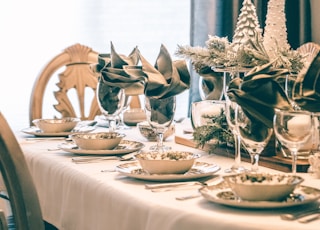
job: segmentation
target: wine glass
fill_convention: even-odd
[[[169,97],[161,99],[145,96],[145,109],[147,120],[157,136],[157,145],[150,148],[151,149],[159,152],[163,152],[171,148],[168,146],[164,146],[163,141],[163,137],[164,133],[172,123],[175,114],[176,104],[176,97],[174,96]]]
[[[116,129],[117,123],[116,125],[118,118],[119,120],[119,115],[122,111],[125,104],[125,92],[122,88],[105,84],[101,78],[100,77],[97,87],[97,99],[99,107],[102,113],[105,117],[108,122],[109,126],[109,132],[114,132]]]
[[[245,148],[249,154],[251,159],[251,171],[256,172],[259,170],[259,157],[261,153],[267,145],[273,133],[273,128],[267,126],[262,122],[253,117],[246,111],[242,107],[238,105],[236,109],[236,128],[242,143]]]
[[[297,154],[301,147],[310,139],[312,134],[313,124],[312,114],[310,112],[301,110],[295,111],[276,110],[275,113],[274,120],[273,124],[276,137],[281,144],[289,149],[291,153],[292,161],[292,173],[295,174],[297,170],[296,169]]]
[[[235,157],[235,161],[231,168],[224,170],[228,173],[233,172],[242,172],[247,170],[242,166],[241,165],[241,140],[239,135],[238,130],[236,127],[236,121],[237,115],[236,110],[237,112],[238,105],[237,103],[232,101],[226,96],[226,101],[225,105],[226,105],[225,109],[226,113],[226,118],[228,126],[233,135],[234,139]]]

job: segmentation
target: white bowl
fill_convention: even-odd
[[[37,119],[33,120],[33,122],[37,128],[38,127],[42,132],[47,133],[53,133],[68,132],[72,130],[80,121],[80,119],[79,118],[65,117],[66,118],[42,119]]]
[[[200,155],[189,152],[183,151],[168,151],[163,153],[155,152],[142,152],[135,155],[136,158],[139,162],[142,168],[146,171],[151,174],[182,174],[190,170],[194,163],[195,159]]]
[[[243,200],[254,201],[280,201],[286,198],[291,193],[292,193],[296,186],[303,182],[304,180],[302,177],[298,176],[283,174],[252,173],[240,173],[242,174],[229,175],[223,177],[227,182],[234,193]]]
[[[144,121],[139,123],[138,122],[137,126],[142,136],[146,138],[147,140],[151,141],[155,141],[157,140],[157,136],[153,129],[152,128],[147,121]],[[163,138],[163,140],[164,140],[175,133],[175,125],[173,124],[171,124],[169,128],[165,131]]]
[[[88,133],[74,134],[70,136],[71,138],[80,149],[89,150],[108,150],[113,149],[118,146],[121,141],[125,136],[125,134],[121,134],[116,132],[99,132],[97,133]]]

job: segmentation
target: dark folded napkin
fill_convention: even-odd
[[[306,60],[304,68],[299,73],[296,81],[293,88],[293,98],[296,103],[302,108],[309,111],[314,112],[320,112],[320,45],[313,43],[307,43],[298,48],[302,54],[306,56]]]
[[[181,93],[190,87],[190,76],[185,60],[180,60],[172,61],[169,53],[163,44],[161,45],[160,52],[153,67],[140,53],[139,55],[142,65],[142,72],[144,72],[139,74],[146,76],[146,84],[144,92],[146,96],[156,98],[165,98],[169,97],[174,96]]]
[[[282,69],[273,69],[271,62],[262,66],[253,68],[243,79],[237,78],[233,79],[229,84],[228,92],[227,93],[230,100],[234,101],[242,107],[250,117],[265,124],[269,127],[273,127],[274,109],[286,109],[288,110],[293,109],[292,105],[280,83],[279,79],[284,77],[289,72]]]
[[[202,68],[198,71],[198,74],[202,77],[201,84],[201,88],[205,97],[205,100],[219,100],[221,97],[223,90],[223,72],[217,72],[215,71],[210,67],[207,66]]]
[[[113,87],[117,87],[125,89],[126,95],[136,95],[143,94],[144,90],[144,78],[139,76],[138,77],[133,75],[128,74],[124,68],[139,68],[137,65],[139,60],[138,50],[136,46],[131,53],[127,56],[120,54],[116,52],[113,44],[111,42],[111,48],[110,59],[107,54],[103,55],[104,56],[100,55],[98,61],[99,63],[96,69],[100,71],[103,83]]]

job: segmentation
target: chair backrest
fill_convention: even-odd
[[[23,153],[17,140],[9,125],[1,112],[0,113],[0,170],[8,197],[14,220],[15,229],[20,230],[44,230],[44,224],[41,211],[37,193],[30,173],[25,159]]]
[[[61,53],[54,57],[45,67],[35,81],[32,91],[29,110],[29,122],[32,126],[32,120],[39,118],[42,118],[43,112],[44,94],[49,81],[59,69],[65,67],[64,71],[59,74],[59,81],[56,85],[58,86],[59,90],[53,93],[58,103],[54,107],[61,115],[61,117],[78,117],[82,120],[92,120],[96,115],[101,114],[95,96],[95,92],[98,80],[96,75],[90,66],[98,62],[98,53],[86,46],[77,43],[67,48]],[[87,88],[92,89],[93,91],[93,95],[88,115],[86,115],[87,108],[85,103],[86,99],[85,94]],[[71,89],[75,89],[77,96],[77,102],[69,98],[68,93]]]

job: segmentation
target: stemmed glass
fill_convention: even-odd
[[[313,123],[312,114],[307,111],[292,111],[276,110],[274,118],[274,129],[276,137],[281,144],[289,149],[291,153],[292,161],[292,173],[295,174],[297,170],[296,169],[297,154],[301,147],[311,138],[313,127]]]
[[[249,154],[251,159],[252,166],[251,167],[251,171],[256,172],[259,170],[259,157],[261,153],[267,145],[273,133],[273,129],[271,127],[267,127],[264,123],[254,118],[247,113],[242,107],[238,105],[236,109],[236,128],[242,143]]]
[[[109,126],[109,132],[114,132],[116,129],[116,125],[118,118],[119,120],[119,115],[122,111],[125,104],[125,93],[124,89],[117,87],[108,85],[104,83],[102,79],[99,79],[99,80],[96,91],[97,93],[97,99],[99,107],[102,113],[106,118],[108,122]]]
[[[242,165],[241,167],[241,140],[239,135],[238,130],[236,127],[237,113],[236,113],[238,105],[237,103],[232,101],[227,97],[226,96],[226,101],[225,105],[226,105],[225,109],[226,113],[226,118],[228,126],[234,137],[235,158],[235,163],[230,167],[232,168],[226,169],[226,172],[242,172],[246,170]]]
[[[175,113],[176,105],[176,100],[175,96],[172,96],[167,98],[159,99],[146,96],[145,99],[145,109],[147,120],[152,128],[155,132],[157,135],[157,145],[150,148],[152,150],[163,152],[171,148],[168,146],[164,146],[163,141],[163,136],[165,131],[166,131],[173,121]]]

